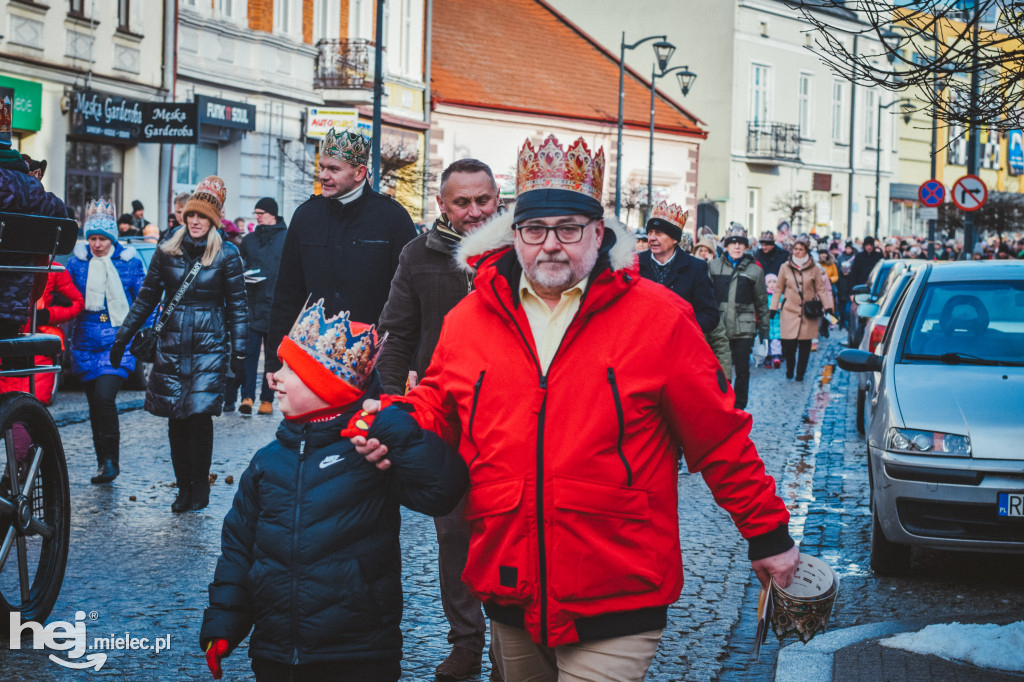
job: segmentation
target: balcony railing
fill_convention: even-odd
[[[374,43],[364,39],[345,40],[323,39],[317,42],[318,54],[315,61],[314,87],[318,89],[373,89],[373,61]]]
[[[791,160],[800,161],[800,130],[799,125],[769,122],[748,122],[747,147],[747,156],[763,159]]]

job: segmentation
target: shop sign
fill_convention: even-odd
[[[139,101],[91,91],[76,91],[72,97],[72,134],[102,138],[108,140],[126,142],[136,142],[140,140],[143,121],[143,103]]]
[[[306,119],[306,138],[322,139],[331,128],[340,131],[355,128],[365,135],[370,136],[372,128],[368,122],[360,123],[357,109],[342,109],[308,108]]]
[[[14,90],[13,121],[13,128],[28,131],[38,131],[41,127],[41,111],[42,85],[38,83],[0,75],[0,87],[10,88]]]
[[[255,123],[256,109],[254,105],[200,95],[196,95],[196,101],[198,108],[198,123],[239,129],[250,131],[255,130]]]
[[[143,104],[143,124],[139,142],[150,143],[174,143],[195,144],[198,139],[198,116],[196,103],[155,102]]]
[[[1024,132],[1020,129],[1009,130],[1008,160],[1009,164],[1009,171],[1011,175],[1019,175],[1024,174]]]

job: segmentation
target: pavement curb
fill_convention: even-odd
[[[781,649],[777,658],[775,682],[831,682],[833,678],[833,657],[836,652],[846,647],[866,640],[921,628],[920,624],[901,622],[882,622],[869,624],[838,630],[816,637],[806,644],[798,642],[787,646]]]

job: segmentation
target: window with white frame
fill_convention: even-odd
[[[340,11],[339,0],[315,0],[314,7],[314,42],[323,39],[331,40],[339,38],[340,26]]]
[[[759,64],[751,64],[750,109],[749,122],[756,124],[765,123],[769,120],[770,108],[770,67]]]
[[[413,4],[412,0],[403,0],[402,29],[402,38],[401,43],[402,47],[401,68],[403,73],[407,76],[411,76],[412,62],[412,46],[413,20],[412,16],[413,10]]]
[[[875,219],[875,211],[876,199],[873,197],[866,197],[865,201],[867,213],[865,220],[866,230],[866,235],[874,235],[875,231],[874,221]]]
[[[878,108],[880,103],[878,97],[878,93],[874,90],[866,89],[863,112],[864,120],[863,130],[864,134],[863,142],[865,147],[874,149],[878,142],[877,138],[878,134],[877,128]]]
[[[274,0],[274,32],[292,36],[297,36],[301,35],[301,15],[297,16],[298,12],[301,12],[301,0]]]
[[[813,139],[813,129],[812,125],[813,119],[812,103],[813,99],[813,78],[812,74],[806,73],[801,73],[799,77],[798,88],[798,119],[801,138],[806,139]]]
[[[214,7],[218,16],[222,18],[231,20],[235,19],[235,10],[234,6],[235,0],[215,0]]]
[[[760,188],[747,187],[746,210],[746,226],[749,234],[759,234],[758,222],[760,201]]]
[[[370,35],[369,28],[369,20],[366,15],[369,7],[371,6],[372,0],[351,0],[350,24],[349,29],[349,36],[353,38],[366,38]]]
[[[831,114],[831,134],[833,142],[842,143],[845,141],[845,118],[846,82],[838,79],[833,81],[832,111]]]

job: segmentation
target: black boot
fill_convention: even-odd
[[[177,495],[171,506],[172,512],[178,513],[188,511],[191,503],[191,475],[190,456],[187,443],[177,443],[172,435],[171,442],[171,455],[178,491]]]
[[[210,486],[209,474],[213,452],[204,452],[205,448],[201,450],[194,450],[192,454],[192,496],[190,509],[194,511],[207,507],[209,502]]]
[[[91,478],[91,483],[96,484],[108,483],[114,480],[119,474],[119,438],[115,436],[100,436],[94,441],[97,452],[98,466],[97,474]]]

